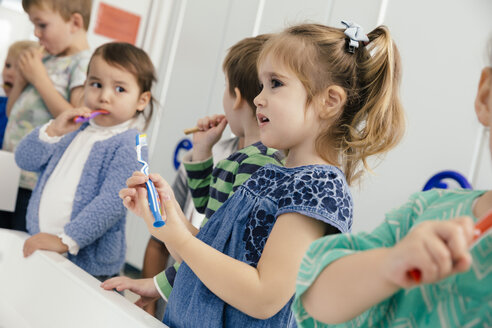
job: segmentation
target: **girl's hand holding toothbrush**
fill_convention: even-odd
[[[142,202],[141,200],[147,201],[147,191],[145,183],[150,179],[155,183],[154,179],[159,179],[156,174],[151,174],[147,176],[140,171],[135,171],[131,177],[126,180],[127,188],[120,190],[119,195],[123,202],[124,206],[135,214],[140,217],[144,217],[149,214],[152,215],[148,203]],[[160,195],[162,193],[166,193],[174,199],[174,195],[170,186],[163,178],[159,190],[156,184],[156,189]]]
[[[155,237],[174,248],[174,245],[179,245],[182,241],[196,233],[191,225],[181,210],[174,197],[172,189],[168,183],[158,174],[151,174],[147,177],[144,173],[137,171],[126,181],[128,188],[121,189],[118,195],[122,198],[124,206],[138,216],[144,219],[150,233]],[[148,194],[145,183],[150,178],[154,184],[161,201],[162,209],[162,217],[166,224],[159,228],[155,228],[153,224],[155,220],[150,210],[148,200]],[[166,212],[169,208],[170,213]]]
[[[47,134],[52,137],[57,136],[62,136],[68,133],[72,132],[76,130],[80,127],[81,123],[76,123],[74,120],[77,116],[90,117],[92,110],[86,107],[81,107],[71,110],[67,110],[63,112],[53,120],[46,130]]]

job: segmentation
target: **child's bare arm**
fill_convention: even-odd
[[[256,268],[223,254],[194,237],[185,229],[175,210],[173,202],[162,197],[167,219],[165,227],[157,229],[152,227],[152,216],[146,213],[144,218],[151,233],[177,250],[183,259],[204,284],[216,295],[232,306],[255,318],[265,319],[277,314],[294,294],[297,272],[302,258],[310,243],[323,235],[325,227],[324,223],[296,213],[289,213],[279,216],[272,230]]]
[[[80,94],[82,87],[78,87],[71,90],[70,99],[73,99],[73,103],[66,100],[55,88],[41,60],[42,56],[40,49],[32,48],[25,51],[20,55],[18,63],[20,71],[26,80],[34,86],[40,95],[53,117],[57,117],[61,113],[66,110],[74,107],[80,105],[81,98]]]
[[[340,258],[327,266],[301,298],[304,307],[311,316],[319,321],[331,324],[341,323],[352,319],[393,294],[402,288],[409,287],[416,284],[407,273],[411,270],[417,268],[422,272],[422,282],[427,283],[432,283],[440,280],[452,274],[468,270],[471,261],[468,247],[473,237],[473,222],[468,217],[447,221],[430,221],[419,224],[400,242],[391,248],[380,248],[361,252]]]

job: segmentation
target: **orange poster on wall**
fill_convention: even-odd
[[[99,6],[94,31],[94,33],[102,35],[115,40],[131,43],[131,44],[135,44],[139,28],[141,18],[140,16],[101,2]]]

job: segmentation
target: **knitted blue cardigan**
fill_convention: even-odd
[[[133,171],[139,170],[141,166],[136,159],[135,144],[135,138],[138,133],[136,129],[131,129],[109,138],[95,143],[84,166],[76,191],[70,221],[64,228],[65,233],[80,245],[80,250],[76,256],[68,254],[69,259],[83,269],[93,275],[97,276],[118,274],[124,262],[126,249],[125,232],[126,211],[117,193],[125,186],[126,179],[132,175]],[[42,192],[48,179],[65,151],[76,135],[87,127],[89,123],[84,123],[78,131],[67,134],[57,143],[46,143],[39,139],[39,127],[34,130],[21,141],[16,150],[15,157],[18,166],[22,169],[39,173],[39,178],[28,205],[26,220],[28,232],[33,235],[39,232],[39,206]],[[147,158],[147,150],[142,155]]]

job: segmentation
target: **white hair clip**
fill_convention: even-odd
[[[355,48],[359,48],[360,41],[364,43],[362,44],[366,44],[369,42],[369,38],[367,36],[364,32],[362,27],[356,23],[344,21],[341,21],[342,24],[346,26],[344,33],[349,39],[348,50],[349,53],[353,53],[355,52]]]

